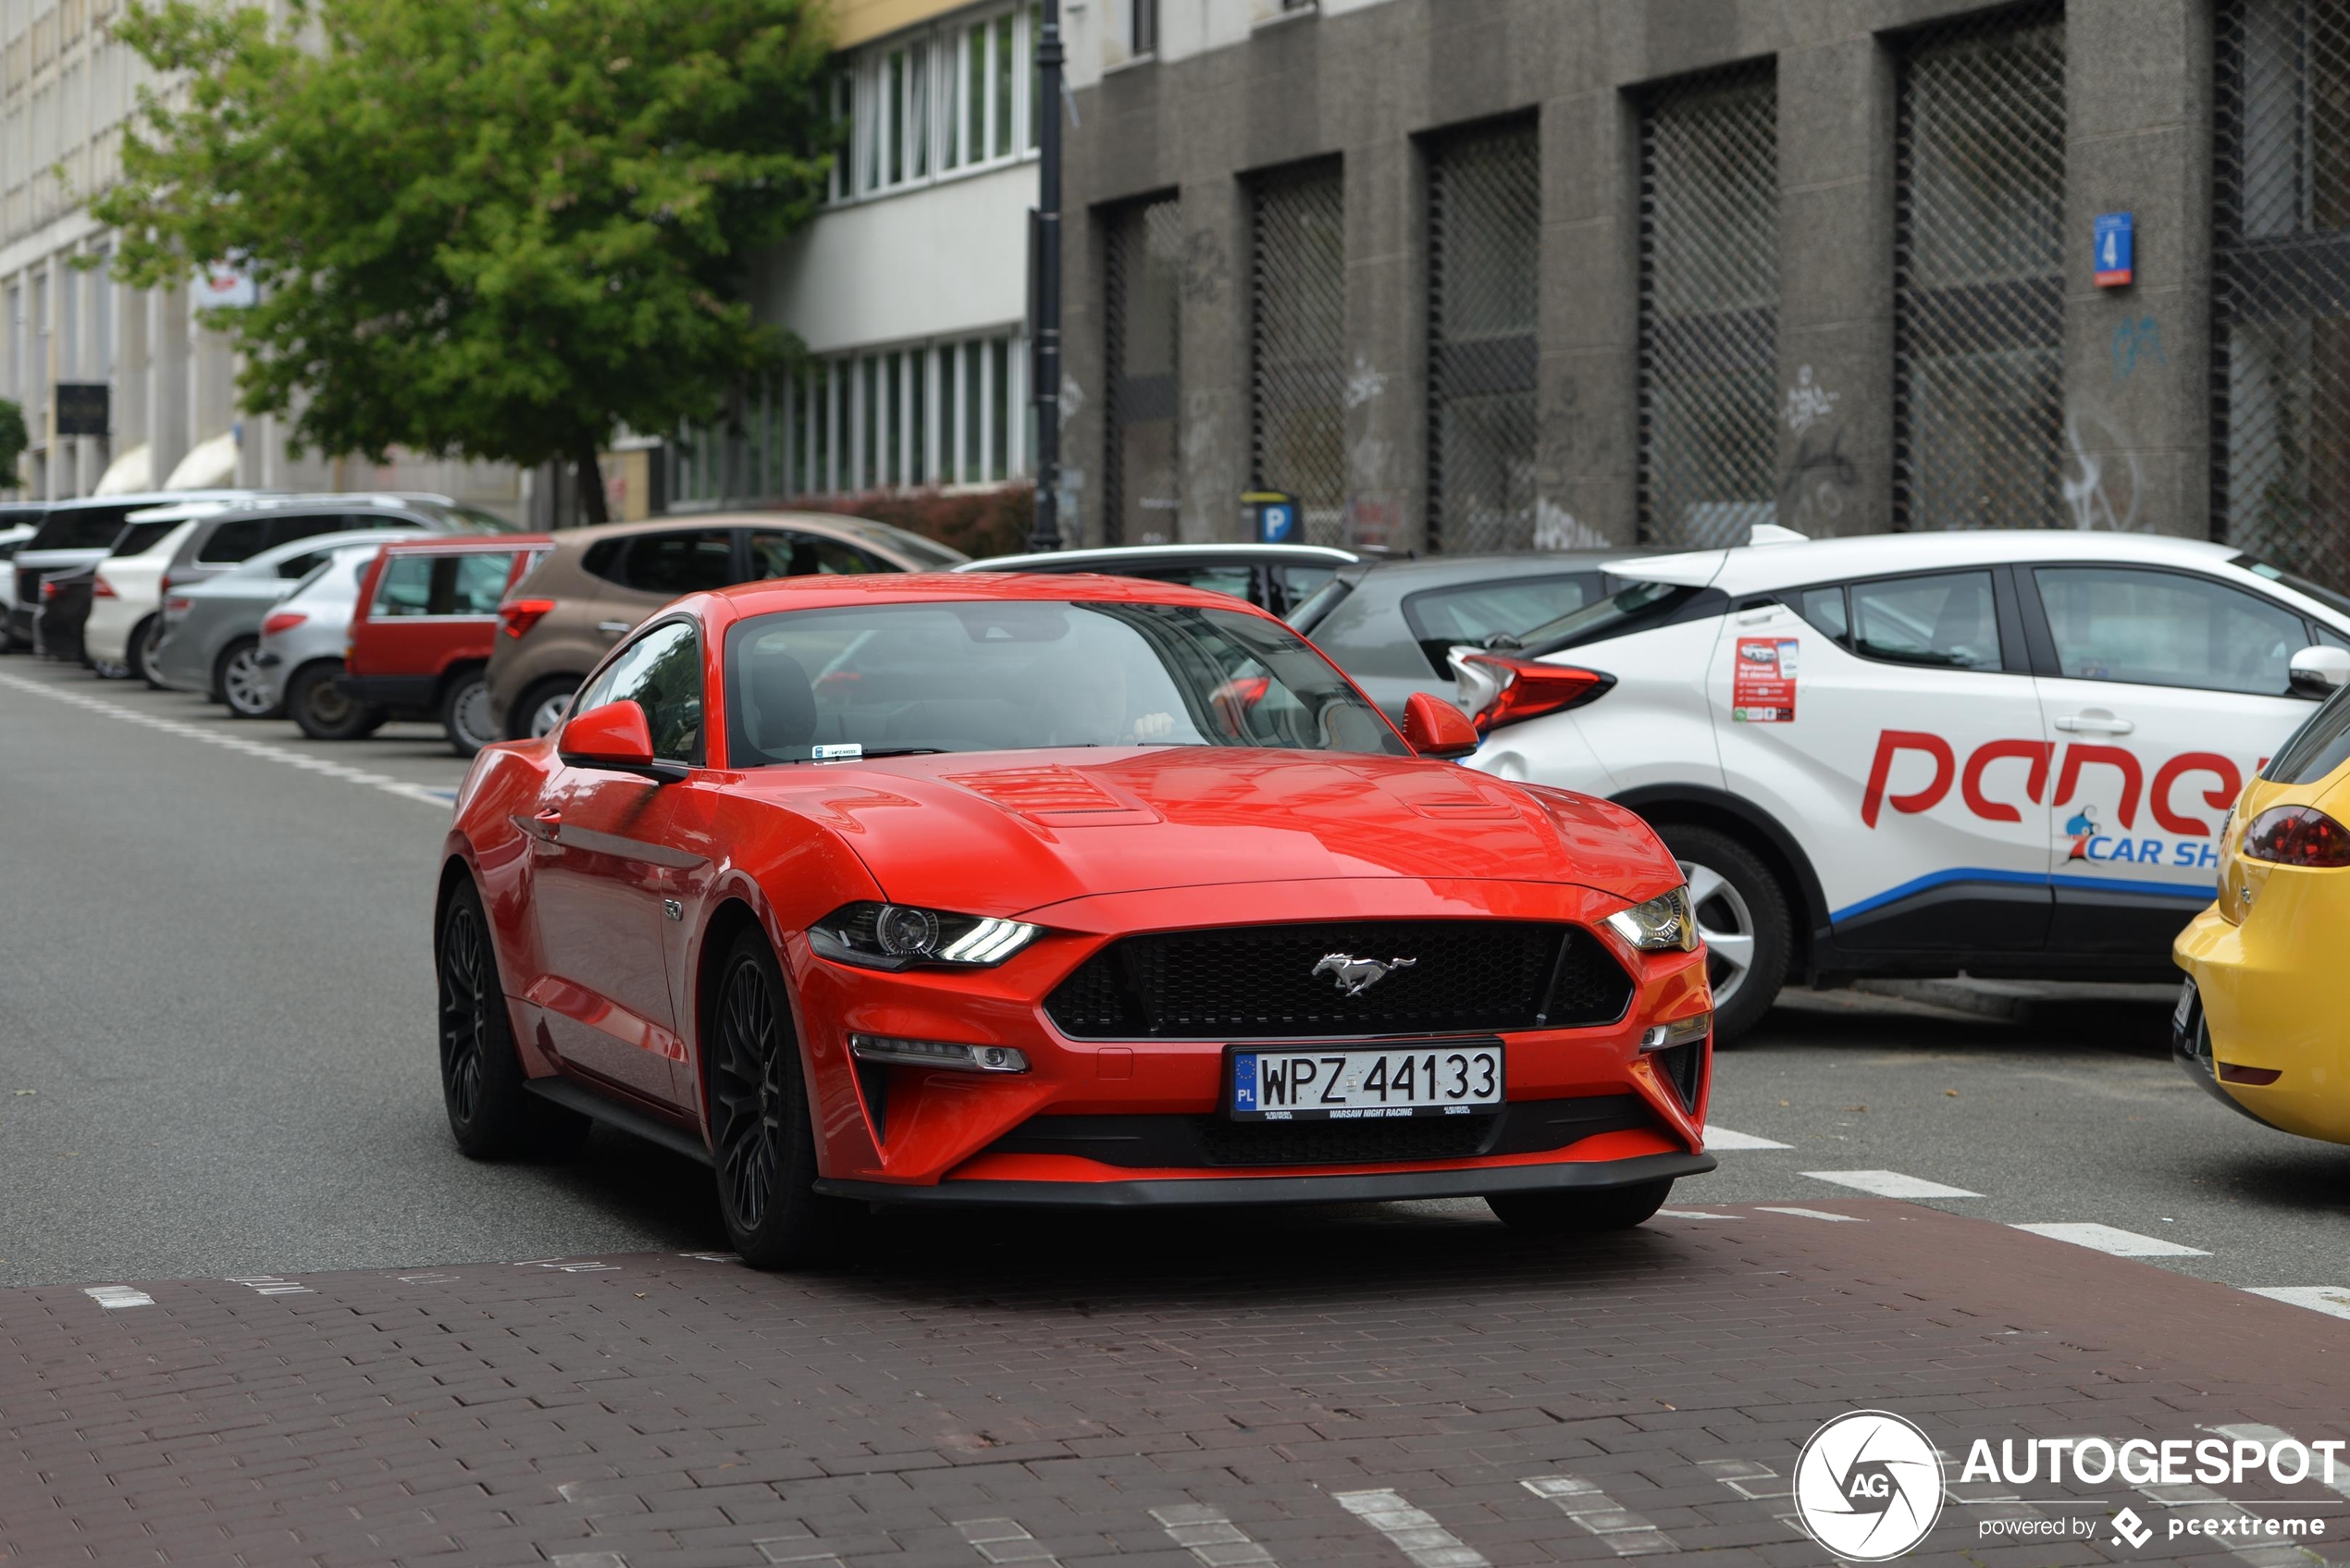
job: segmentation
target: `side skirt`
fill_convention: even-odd
[[[714,1166],[713,1156],[699,1138],[645,1113],[600,1095],[568,1079],[559,1075],[528,1079],[524,1087],[538,1096],[621,1130],[652,1142],[706,1167]]]

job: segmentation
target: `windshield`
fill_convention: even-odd
[[[1662,624],[1705,589],[1657,582],[1637,581],[1625,584],[1605,597],[1529,630],[1515,637],[1515,646],[1536,656]],[[1506,637],[1496,637],[1489,646],[1512,646]]]
[[[889,605],[780,612],[741,622],[727,636],[729,761],[737,768],[858,755],[996,751],[1072,747],[1178,746],[1254,747],[1409,755],[1398,735],[1325,660],[1283,625],[1243,612],[1156,604],[1020,600]]]
[[[74,508],[51,514],[41,525],[38,533],[24,548],[34,550],[70,549],[104,549],[112,547],[130,512],[144,508],[129,504]]]

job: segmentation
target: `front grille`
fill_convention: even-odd
[[[1572,1027],[1614,1021],[1628,1005],[1633,983],[1594,936],[1578,927],[1532,922],[1457,920],[1356,922],[1224,928],[1132,936],[1117,940],[1092,957],[1046,999],[1046,1012],[1063,1032],[1073,1039],[1297,1039]],[[1331,954],[1408,964],[1352,997],[1318,965]]]
[[[1659,1122],[1639,1095],[1624,1093],[1511,1103],[1492,1116],[1242,1123],[1218,1117],[1176,1114],[1035,1116],[990,1145],[989,1154],[1068,1155],[1123,1168],[1148,1169],[1404,1163],[1556,1151],[1601,1132],[1657,1129]]]
[[[1685,1109],[1694,1114],[1701,1093],[1706,1042],[1700,1040],[1655,1053],[1651,1058],[1659,1071],[1674,1088]]]

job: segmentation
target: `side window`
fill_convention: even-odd
[[[813,574],[860,574],[893,570],[888,564],[851,545],[827,537],[790,532],[753,531],[748,536],[752,581]]]
[[[2289,695],[2288,661],[2309,640],[2302,616],[2230,586],[2182,574],[2116,567],[2037,568],[2034,574],[2054,639],[2059,671],[2066,677],[2275,696]]]
[[[429,610],[433,560],[423,556],[396,556],[389,560],[379,576],[371,614],[382,618],[425,615]]]
[[[332,549],[321,549],[298,553],[280,562],[276,569],[277,576],[285,579],[300,579],[331,558]]]
[[[693,625],[684,622],[667,622],[651,629],[628,645],[576,700],[570,711],[582,712],[616,701],[635,700],[645,710],[656,758],[700,766],[702,759],[702,670],[699,639]]]
[[[1334,566],[1283,564],[1269,569],[1279,586],[1278,604],[1266,607],[1284,614],[1301,606],[1334,578],[1336,570]]]
[[[372,525],[372,520],[365,518],[347,518],[340,513],[278,515],[269,520],[268,543],[273,546],[331,532],[342,531],[346,526],[364,528]]]
[[[446,607],[435,612],[464,616],[487,616],[494,614],[513,569],[513,552],[502,551],[462,554],[444,558],[449,580]]]
[[[2350,761],[2350,689],[2330,698],[2300,727],[2260,772],[2260,777],[2271,782],[2295,785],[2316,784]]]
[[[732,531],[724,528],[649,534],[628,541],[614,579],[631,588],[672,597],[726,586],[734,583]]]
[[[1223,594],[1250,602],[1255,602],[1255,568],[1248,563],[1178,563],[1119,570],[1114,566],[1107,568],[1114,574],[1152,581],[1174,584]]]
[[[206,563],[233,563],[244,562],[267,546],[269,519],[254,517],[235,519],[221,524],[213,530],[201,548],[197,559]]]
[[[1840,643],[1848,639],[1849,623],[1844,589],[1840,586],[1805,590],[1800,597],[1799,614],[1824,636]]]
[[[1450,648],[1464,645],[1480,646],[1496,635],[1514,638],[1577,610],[1599,597],[1602,582],[1598,573],[1503,579],[1424,591],[1405,598],[1401,607],[1407,625],[1436,675],[1451,680]]]
[[[2003,665],[1991,574],[1986,572],[1960,572],[1856,584],[1849,588],[1854,652],[1885,661],[1939,668],[1998,672]]]

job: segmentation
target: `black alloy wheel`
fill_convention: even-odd
[[[339,664],[319,660],[296,672],[286,691],[286,710],[305,735],[316,740],[341,741],[363,738],[380,728],[389,717],[384,711],[357,701],[338,685]]]
[[[452,891],[444,908],[436,944],[439,1063],[445,1106],[454,1140],[463,1153],[478,1160],[526,1153],[559,1158],[575,1151],[590,1129],[588,1117],[529,1094],[516,1050],[489,931],[477,893],[469,880]]]
[[[1667,1198],[1675,1182],[1668,1179],[1628,1186],[1591,1191],[1535,1191],[1487,1195],[1486,1203],[1494,1215],[1511,1228],[1540,1235],[1561,1235],[1627,1229],[1639,1226],[1653,1216]]]
[[[857,1205],[814,1192],[818,1174],[813,1122],[780,966],[762,933],[749,929],[737,937],[724,960],[707,1027],[711,1044],[710,1094],[720,1204],[732,1242],[747,1263],[759,1268],[789,1269],[819,1265],[837,1255],[849,1235]]]

